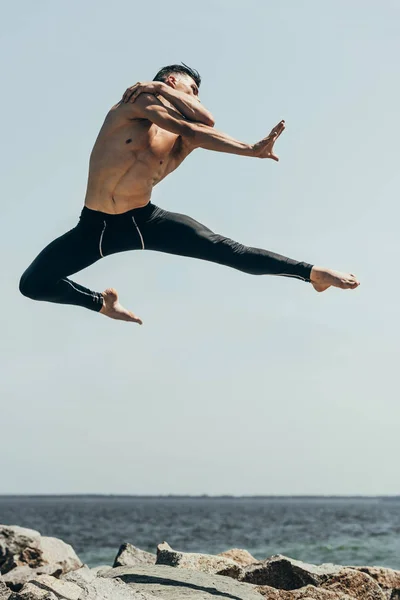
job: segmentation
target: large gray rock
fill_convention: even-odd
[[[261,562],[244,567],[243,571],[238,580],[256,585],[264,585],[285,590],[294,590],[308,585],[319,586],[331,576],[341,571],[344,566],[330,564],[316,565],[309,564],[286,557],[282,555],[275,555]]]
[[[56,576],[81,567],[82,563],[71,546],[56,538],[41,536],[39,532],[21,527],[0,525],[0,570],[8,587],[15,591],[19,590],[25,583],[39,575],[46,574]]]
[[[169,566],[157,565],[158,566],[126,567],[114,568],[103,575],[102,579],[118,579],[126,584],[130,588],[149,596],[154,600],[216,600],[217,597],[221,600],[262,600],[259,593],[254,590],[253,586],[235,581],[231,578],[187,569],[178,569]],[[75,575],[71,573],[64,577],[69,577]]]
[[[39,542],[39,548],[41,552],[41,559],[45,564],[58,565],[62,568],[62,572],[65,573],[81,567],[82,563],[76,554],[72,546],[57,538],[41,536]]]
[[[42,536],[36,531],[15,526],[8,526],[0,525],[0,571],[3,575],[16,567],[23,566],[28,566],[34,569],[47,565],[56,565],[60,567],[64,573],[82,566],[82,563],[71,546],[59,539],[55,538]]]
[[[37,547],[40,536],[40,532],[16,526],[10,526],[0,525],[0,572],[5,573],[19,565],[18,562],[22,561],[26,564],[29,559],[33,562],[37,559]]]
[[[114,600],[215,600],[217,596],[222,600],[262,600],[259,594],[253,590],[252,586],[236,582],[230,578],[193,571],[186,569],[178,569],[167,566],[138,566],[134,567],[122,567],[111,569],[96,577],[92,570],[85,568],[74,571],[62,576],[61,580],[66,582],[73,583],[81,588],[84,600],[97,600],[101,599]],[[15,600],[32,600],[23,598],[18,596]]]
[[[134,566],[142,564],[153,565],[156,563],[156,555],[145,551],[138,548],[129,543],[123,543],[120,547],[116,557],[114,561],[114,567],[127,566]]]
[[[146,595],[128,586],[118,579],[104,579],[98,576],[89,568],[84,567],[76,571],[71,572],[59,579],[48,576],[41,576],[25,585],[23,589],[18,593],[14,594],[9,600],[79,600],[84,598],[86,600],[155,600],[153,596]]]
[[[171,548],[168,543],[165,542],[157,546],[157,558],[156,565],[163,565],[181,568],[182,569],[190,569],[203,572],[203,573],[224,575],[238,579],[242,573],[243,569],[240,565],[231,559],[221,556],[196,553],[185,553],[176,551]]]
[[[81,599],[90,600],[158,600],[154,596],[134,586],[130,586],[120,579],[112,577],[106,577],[105,571],[96,576],[92,569],[84,568],[74,571],[62,576],[62,581],[76,584],[81,589]],[[116,570],[114,569],[109,569],[108,573]]]

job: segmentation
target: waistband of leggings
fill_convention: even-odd
[[[104,222],[105,221],[116,221],[121,220],[132,217],[137,218],[145,218],[149,216],[154,210],[156,208],[155,205],[150,202],[144,206],[139,208],[135,208],[125,212],[116,214],[103,212],[92,209],[85,206],[82,209],[80,217],[85,220],[98,221]]]

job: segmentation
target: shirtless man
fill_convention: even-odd
[[[178,167],[195,148],[200,148],[250,157],[279,160],[274,153],[274,144],[285,128],[284,120],[274,127],[268,136],[254,144],[244,143],[214,129],[214,118],[199,101],[198,94],[201,79],[198,72],[184,65],[171,65],[160,70],[152,82],[138,83],[126,91],[121,101],[109,111],[91,153],[87,191],[84,206],[77,226],[48,245],[37,257],[20,278],[20,292],[31,299],[81,306],[101,313],[111,318],[142,324],[141,319],[120,304],[116,290],[110,288],[101,293],[85,288],[68,277],[110,254],[137,249],[148,249],[215,262],[252,274],[266,274],[292,277],[311,283],[317,292],[321,292],[332,286],[344,289],[355,289],[360,284],[355,276],[293,260],[269,251],[245,246],[212,231],[190,217],[160,209],[150,201],[153,187]]]

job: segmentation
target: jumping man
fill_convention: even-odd
[[[213,116],[199,101],[198,94],[201,79],[198,72],[184,65],[171,65],[160,70],[151,83],[138,83],[126,91],[121,101],[109,110],[91,153],[86,198],[77,226],[48,245],[37,257],[21,277],[20,290],[24,296],[37,300],[82,306],[112,318],[141,324],[142,320],[120,304],[116,290],[110,288],[101,293],[89,290],[68,277],[106,256],[129,250],[145,249],[201,259],[231,267],[250,274],[260,275],[265,274],[291,277],[311,283],[317,292],[321,292],[332,286],[344,289],[354,289],[360,284],[355,276],[297,261],[266,250],[245,246],[214,232],[188,216],[166,211],[151,203],[152,188],[178,167],[194,149],[200,148],[250,157],[278,160],[274,152],[274,144],[285,128],[284,120],[275,126],[267,137],[252,145],[241,142],[215,129]]]

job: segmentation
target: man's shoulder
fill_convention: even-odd
[[[148,107],[153,104],[160,104],[155,95],[144,93],[139,95],[134,103],[120,101],[109,110],[106,119],[113,121],[140,119],[145,118],[143,112]]]
[[[112,106],[106,116],[106,119],[111,120],[109,121],[113,120],[128,119],[132,111],[130,110],[128,105],[121,100],[116,105]]]

